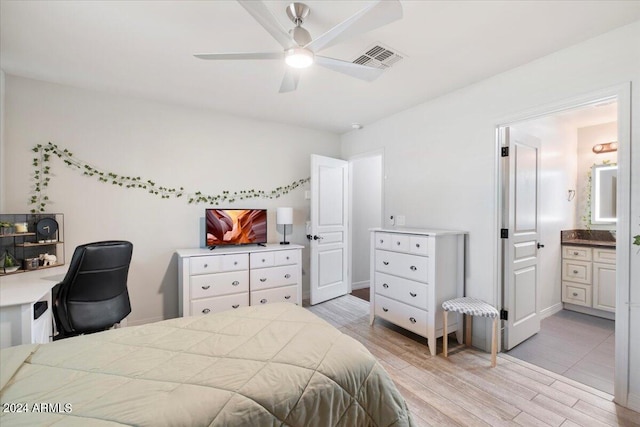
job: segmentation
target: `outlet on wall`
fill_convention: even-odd
[[[400,226],[404,226],[405,224],[405,216],[403,215],[397,215],[396,218],[396,225]]]

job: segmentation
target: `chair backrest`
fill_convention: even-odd
[[[63,280],[58,286],[58,290],[54,303],[54,312],[59,329],[64,334],[88,333],[106,329],[125,318],[131,311],[127,285],[127,280],[133,247],[132,243],[125,241],[103,241],[78,246],[75,250],[68,271]]]

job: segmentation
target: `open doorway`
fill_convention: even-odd
[[[504,143],[509,147],[508,160],[502,160],[504,169],[501,196],[503,200],[502,223],[506,233],[503,250],[503,306],[509,307],[502,348],[510,355],[614,395],[616,283],[616,210],[617,181],[615,177],[603,185],[601,170],[615,171],[618,163],[618,104],[616,96],[534,118],[514,122],[501,128]],[[606,206],[607,216],[598,215]]]
[[[382,226],[383,214],[382,210],[383,156],[382,151],[375,151],[358,155],[349,159],[351,206],[350,216],[351,246],[351,294],[369,302],[370,288],[370,229]]]

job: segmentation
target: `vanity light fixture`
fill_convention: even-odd
[[[613,152],[617,151],[618,147],[618,145],[617,140],[613,142],[598,144],[594,145],[592,151],[597,154],[605,153],[609,152]]]

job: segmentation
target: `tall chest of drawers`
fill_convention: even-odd
[[[179,316],[185,316],[212,313],[239,308],[243,306],[265,304],[276,302],[289,302],[301,305],[302,294],[301,245],[289,245],[269,244],[265,246],[234,246],[212,250],[206,249],[186,249],[178,250],[179,302]]]
[[[442,302],[464,294],[464,231],[401,229],[373,229],[371,233],[371,287],[370,318],[371,324],[379,317],[426,338],[431,355],[436,355],[436,339],[443,335],[442,314]],[[459,340],[461,340],[462,324],[460,316],[450,316],[448,332],[456,331]]]

